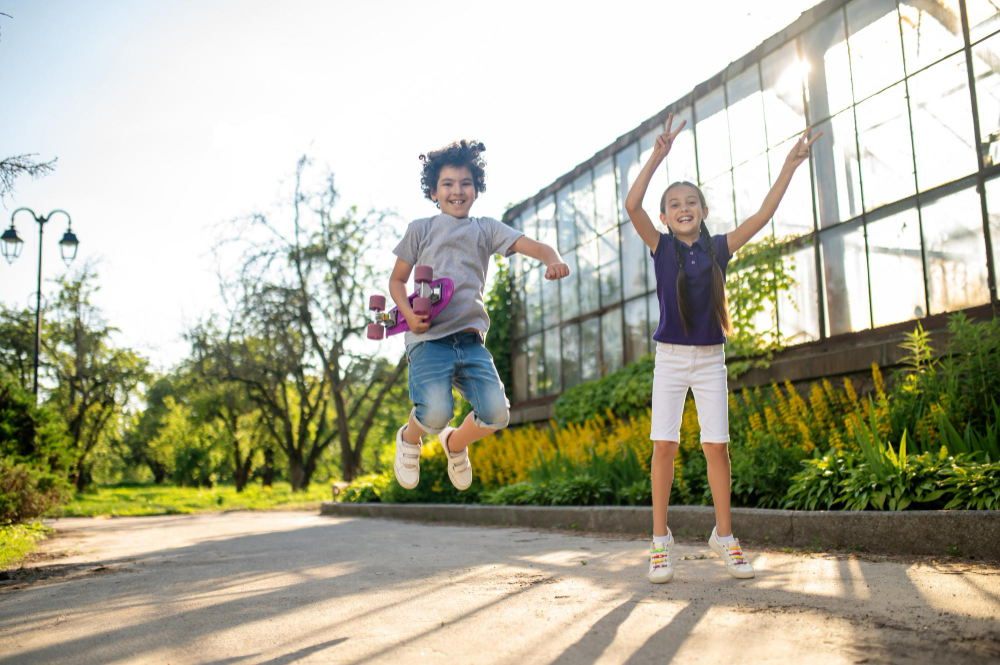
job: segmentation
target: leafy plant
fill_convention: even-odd
[[[1000,462],[991,462],[983,464],[963,465],[956,463],[945,469],[941,487],[952,497],[944,508],[956,508],[986,510],[1000,510]]]

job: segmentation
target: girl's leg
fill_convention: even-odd
[[[716,522],[716,532],[718,536],[724,537],[732,534],[731,525],[731,482],[730,461],[728,453],[728,445],[724,443],[714,443],[704,442],[702,446],[707,461],[709,482],[712,493]]]
[[[679,443],[675,441],[654,441],[651,469],[653,513],[654,524],[653,529],[653,536],[667,536],[667,518],[669,499],[674,472],[674,461],[678,448]]]

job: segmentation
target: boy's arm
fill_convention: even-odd
[[[642,203],[653,174],[668,154],[673,140],[686,124],[686,119],[676,130],[671,132],[673,117],[672,112],[668,117],[666,131],[656,138],[654,148],[650,158],[640,172],[631,187],[626,198],[625,205],[626,211],[635,229],[651,252],[655,253],[659,240],[660,234],[642,207]]]
[[[569,266],[564,262],[557,250],[550,245],[533,240],[525,236],[520,236],[511,246],[511,250],[541,261],[548,267],[544,278],[551,280],[563,278],[569,275]]]
[[[819,133],[810,140],[808,136],[810,130],[808,126],[799,140],[795,142],[774,184],[765,198],[759,210],[739,225],[737,229],[727,234],[727,243],[731,255],[743,246],[766,225],[773,216],[797,168],[809,156],[809,148],[823,133]]]
[[[407,285],[413,266],[404,260],[397,257],[397,261],[393,268],[389,281],[389,292],[400,313],[406,321],[411,331],[418,334],[425,332],[430,328],[429,317],[416,315],[410,305],[407,290]]]

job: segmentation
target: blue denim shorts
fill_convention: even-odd
[[[509,403],[491,355],[485,347],[478,332],[460,332],[435,340],[417,342],[405,347],[409,368],[409,394],[414,406],[414,416],[418,425],[428,433],[435,434],[444,429],[454,417],[453,385],[472,406],[475,423],[481,428],[500,429],[507,426],[509,419]]]

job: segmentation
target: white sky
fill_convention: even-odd
[[[343,204],[395,210],[400,234],[407,221],[437,212],[420,191],[418,154],[466,136],[486,143],[488,189],[471,214],[499,217],[507,205],[527,198],[797,18],[818,0],[571,2],[350,2],[225,0],[113,1],[0,0],[0,42],[0,156],[39,152],[39,159],[59,158],[57,170],[45,179],[18,181],[14,198],[0,214],[3,229],[15,207],[28,206],[43,214],[60,207],[70,212],[81,243],[76,264],[97,259],[101,290],[94,299],[121,333],[117,341],[145,353],[157,368],[167,368],[187,354],[180,332],[220,304],[210,248],[230,218],[272,205],[305,150],[336,173]],[[26,307],[36,287],[38,226],[22,213],[16,225],[25,243],[21,257],[11,266],[0,260],[0,298],[7,306]],[[57,244],[66,226],[59,215],[45,228],[44,280],[64,272]]]

